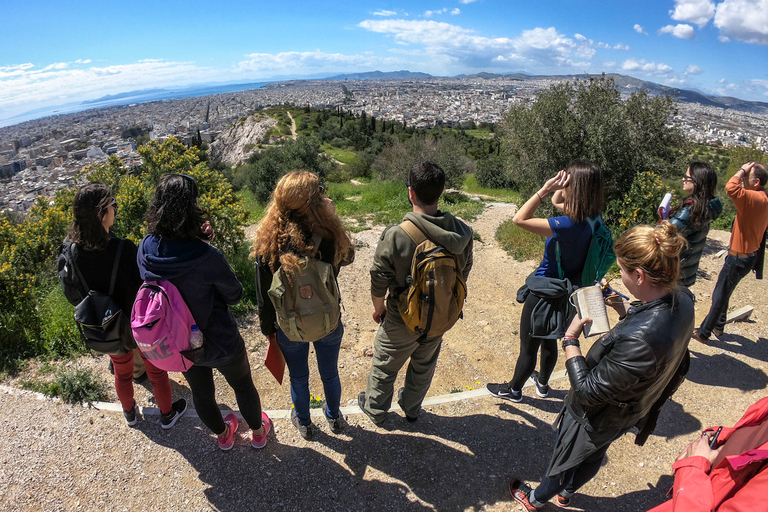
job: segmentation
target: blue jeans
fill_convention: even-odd
[[[303,425],[311,424],[310,411],[309,370],[308,362],[309,350],[309,342],[296,342],[288,340],[282,330],[278,329],[277,334],[277,341],[283,354],[289,371],[291,386],[291,396],[298,418]],[[338,418],[341,395],[341,385],[338,372],[338,359],[344,328],[341,320],[336,330],[319,340],[313,343],[316,354],[319,373],[324,387],[325,398],[328,408],[325,412],[333,418]]]
[[[711,309],[699,328],[699,334],[704,338],[709,338],[713,330],[723,330],[726,321],[730,298],[740,280],[747,275],[753,269],[756,259],[756,255],[748,257],[738,257],[728,254],[713,291]]]

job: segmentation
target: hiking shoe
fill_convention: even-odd
[[[252,432],[251,446],[256,449],[261,449],[265,447],[267,443],[267,436],[271,428],[272,423],[270,419],[264,411],[262,411],[262,417],[263,435],[256,435],[255,432]]]
[[[721,338],[724,334],[724,330],[713,329],[712,332],[717,338]]]
[[[227,427],[226,436],[218,436],[218,440],[219,448],[224,451],[227,451],[233,448],[235,434],[239,425],[239,421],[234,413],[229,413],[224,419],[225,424]]]
[[[699,330],[698,328],[693,331],[691,338],[701,343],[705,344],[709,342],[709,338],[708,337],[706,338],[699,334]]]
[[[348,425],[342,414],[340,410],[338,418],[331,418],[329,410],[326,401],[323,401],[322,405],[322,409],[325,417],[330,427],[332,432],[338,434]]]
[[[366,397],[366,392],[360,392],[358,396],[358,405],[361,411],[366,414],[369,418],[374,424],[374,425],[379,426],[383,424],[386,418],[380,419],[375,418],[374,416],[365,409]]]
[[[532,378],[535,385],[536,391],[537,396],[544,398],[548,397],[549,392],[549,388],[548,384],[541,384],[539,379],[540,375],[538,371],[533,371]]]
[[[403,405],[403,399],[402,399],[404,391],[404,387],[401,387],[398,392],[397,399],[398,404],[403,411],[405,415],[407,421],[412,423],[417,421],[418,420],[418,416],[409,416],[405,411],[405,409]]]
[[[522,401],[522,391],[514,391],[508,383],[490,383],[485,386],[492,396],[518,403]]]
[[[291,410],[291,420],[294,426],[298,429],[300,434],[305,440],[309,440],[313,437],[314,433],[314,426],[311,421],[308,425],[302,424],[296,413],[295,408]]]
[[[540,509],[530,503],[530,497],[532,490],[530,486],[518,479],[512,479],[509,485],[509,489],[511,497],[520,504],[527,511],[535,511]]]
[[[557,495],[556,496],[556,504],[561,507],[566,507],[570,506],[571,502],[571,497],[569,496],[564,496],[560,494],[559,494]]]
[[[161,414],[161,429],[169,429],[173,427],[181,416],[183,416],[187,410],[187,403],[185,399],[180,399],[172,404],[172,408],[170,412],[166,415],[167,414]]]
[[[138,420],[138,409],[136,404],[134,400],[133,408],[129,411],[123,410],[124,417],[128,426],[132,427],[136,425]]]
[[[141,384],[146,381],[148,377],[146,371],[137,377],[133,377],[133,382],[137,384]]]

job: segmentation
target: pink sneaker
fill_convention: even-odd
[[[262,411],[262,417],[263,435],[256,435],[254,431],[252,434],[251,446],[256,449],[261,449],[265,447],[267,443],[267,436],[271,428],[271,421],[265,412]]]
[[[225,417],[224,421],[228,428],[227,435],[224,437],[218,436],[218,440],[219,448],[224,451],[232,449],[234,442],[234,437],[239,425],[238,419],[234,413],[231,413]]]

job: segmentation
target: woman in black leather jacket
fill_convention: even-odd
[[[638,301],[628,304],[622,301],[610,303],[620,315],[620,322],[593,344],[585,358],[579,348],[579,340],[584,324],[591,320],[575,318],[562,341],[571,387],[558,420],[558,433],[552,458],[539,486],[534,490],[517,478],[510,482],[511,496],[529,510],[541,508],[548,500],[556,496],[560,505],[567,506],[575,492],[596,475],[610,444],[634,426],[643,424],[686,358],[688,345],[694,324],[694,308],[690,293],[684,288],[678,288],[679,256],[685,245],[685,240],[673,225],[666,221],[656,227],[638,226],[624,233],[614,245],[623,284]]]

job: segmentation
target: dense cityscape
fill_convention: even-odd
[[[498,123],[514,103],[531,103],[539,91],[546,90],[558,78],[520,79],[510,77],[476,78],[429,78],[383,80],[324,80],[273,82],[259,89],[190,98],[156,101],[95,109],[38,119],[0,129],[0,210],[27,211],[39,195],[50,197],[58,190],[71,186],[84,166],[101,163],[114,153],[128,167],[142,164],[134,137],[137,133],[146,134],[150,140],[162,140],[172,135],[188,145],[197,136],[209,143],[234,122],[263,107],[279,105],[311,106],[317,108],[342,108],[354,114],[365,112],[380,119],[400,121],[417,128],[430,128],[438,126],[467,127],[471,123]],[[768,113],[756,113],[680,101],[678,114],[670,121],[681,127],[694,141],[711,144],[754,146],[764,151],[768,149]],[[633,90],[625,87],[627,96]]]

